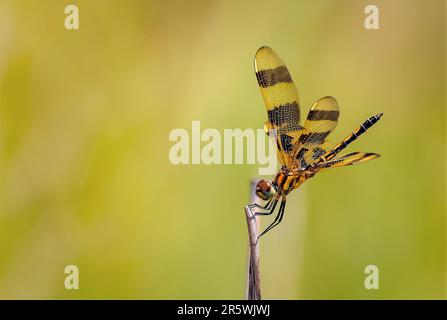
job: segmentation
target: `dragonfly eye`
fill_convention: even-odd
[[[271,182],[265,180],[261,180],[257,182],[257,183],[255,191],[256,195],[261,199],[266,201],[267,200],[271,199],[276,193],[276,189],[272,186]]]

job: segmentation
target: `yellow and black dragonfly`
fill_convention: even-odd
[[[318,172],[326,168],[339,167],[356,164],[379,158],[377,153],[355,152],[339,155],[339,153],[376,123],[381,118],[382,113],[371,117],[339,143],[333,147],[328,143],[327,138],[337,125],[339,116],[339,108],[335,98],[328,96],[321,98],[314,103],[309,112],[303,126],[300,121],[300,104],[298,92],[287,68],[280,58],[271,48],[263,46],[255,54],[255,70],[258,83],[267,109],[268,119],[264,126],[267,133],[276,141],[278,158],[282,166],[272,181],[261,180],[257,183],[255,192],[258,197],[267,202],[263,207],[255,203],[248,206],[257,215],[270,215],[275,212],[278,203],[280,202],[279,210],[273,222],[260,234],[258,238],[265,234],[281,222],[285,208],[287,195]]]

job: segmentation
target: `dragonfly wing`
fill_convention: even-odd
[[[339,109],[337,101],[334,97],[327,96],[319,99],[311,108],[304,125],[304,129],[301,133],[297,142],[294,146],[293,154],[294,164],[292,167],[304,168],[314,160],[315,160],[331,148],[327,140],[327,136],[334,130],[337,125],[339,116]]]
[[[337,157],[332,160],[318,165],[319,168],[342,167],[344,166],[357,164],[372,160],[377,158],[381,156],[380,155],[375,153],[355,152],[351,152],[353,153],[346,154],[339,157]]]
[[[271,48],[264,46],[257,51],[255,57],[255,68],[257,80],[267,109],[268,117],[268,128],[276,130],[275,138],[278,149],[278,157],[281,163],[289,167],[292,163],[292,159],[293,146],[303,128],[300,124],[300,117],[299,96],[295,85],[287,68],[283,62],[275,52]]]
[[[323,143],[316,146],[313,146],[308,148],[304,147],[300,148],[296,156],[295,155],[294,167],[299,167],[297,168],[303,169],[305,168],[316,160],[322,155],[323,155],[332,148],[331,144],[326,139]]]

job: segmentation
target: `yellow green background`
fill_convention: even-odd
[[[253,70],[253,55],[262,44],[272,46],[287,64],[300,91],[303,115],[317,98],[330,94],[337,98],[341,109],[339,125],[330,141],[337,142],[371,115],[384,111],[383,119],[348,150],[378,152],[382,158],[359,166],[335,169],[318,175],[289,196],[284,222],[261,241],[261,270],[263,297],[275,299],[383,299],[444,298],[446,285],[445,198],[445,1],[117,1],[1,1],[1,154],[0,297],[6,299],[27,298],[50,299],[112,298],[139,299],[244,299],[247,255],[247,235],[243,207],[249,200],[249,180],[257,175],[257,165],[172,165],[168,160],[170,130],[178,128],[190,129],[192,120],[200,120],[203,128],[262,128],[266,114]],[[69,4],[79,5],[80,30],[64,29],[64,7]],[[380,290],[364,289],[364,268],[371,263],[380,269]],[[76,264],[80,271],[80,290],[64,289],[65,265]],[[380,7],[380,30],[366,30],[364,9],[370,3]],[[271,220],[262,218],[263,227]]]

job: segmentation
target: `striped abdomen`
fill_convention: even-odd
[[[313,166],[331,160],[336,155],[354,141],[361,135],[374,125],[382,117],[383,113],[373,116],[368,119],[359,127],[353,132],[334,147],[323,155],[316,161],[311,165]]]

